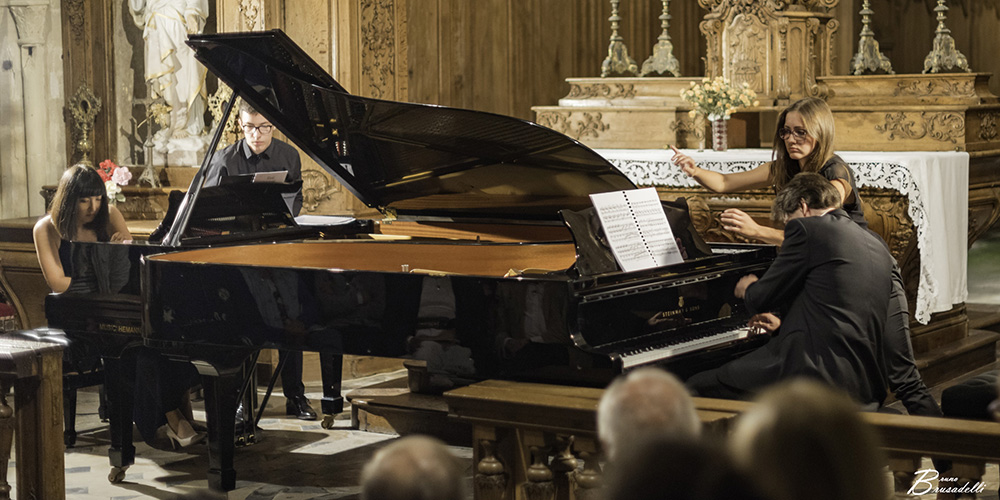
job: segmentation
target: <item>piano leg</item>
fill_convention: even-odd
[[[333,427],[333,420],[332,416],[342,412],[344,407],[344,401],[341,393],[342,385],[343,356],[326,353],[320,353],[321,376],[322,380],[323,396],[321,403],[321,410],[324,415],[322,423],[323,428],[329,429]]]
[[[242,372],[244,357],[231,363],[218,364],[201,361],[192,361],[202,377],[206,415],[208,428],[209,460],[208,482],[211,489],[218,491],[230,491],[235,489],[236,473],[234,467],[235,445],[234,441],[235,427],[234,415],[237,407],[239,393],[243,379]]]
[[[103,357],[105,379],[104,383],[107,396],[109,427],[111,445],[109,449],[109,457],[112,468],[108,478],[111,483],[119,483],[124,480],[125,472],[135,461],[135,450],[132,439],[134,395],[133,388],[135,377],[136,354],[134,349],[127,349],[118,357]]]

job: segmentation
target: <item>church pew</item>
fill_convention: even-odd
[[[596,429],[596,409],[603,390],[599,389],[492,380],[445,392],[444,396],[451,416],[472,426],[475,474],[474,487],[476,500],[537,500],[593,498],[600,483],[600,452]],[[879,432],[893,474],[897,492],[905,493],[912,488],[917,494],[930,486],[929,481],[937,478],[937,472],[920,468],[924,457],[952,459],[954,469],[942,476],[956,479],[940,485],[957,487],[969,482],[970,486],[980,481],[987,463],[1000,463],[1000,423],[863,412],[861,416]],[[737,416],[752,406],[750,402],[700,398],[693,399],[708,436],[725,436]]]

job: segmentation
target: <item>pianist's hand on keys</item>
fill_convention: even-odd
[[[749,335],[772,334],[780,327],[780,319],[775,315],[771,313],[763,313],[752,316],[748,323],[748,327],[750,327]]]

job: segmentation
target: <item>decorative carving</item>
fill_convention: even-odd
[[[827,37],[825,46],[831,48],[836,46],[835,41],[836,33],[839,29],[840,22],[836,19],[830,19],[826,24],[826,28],[825,32]],[[835,74],[834,66],[837,59],[834,51],[830,50],[827,50],[828,57],[825,57],[826,66],[824,69],[824,75],[831,75]]]
[[[571,84],[570,91],[566,98],[584,99],[597,98],[614,99],[621,98],[623,99],[635,97],[636,92],[633,84],[615,84],[611,85],[603,84],[589,84],[585,85],[577,84]]]
[[[790,71],[788,53],[788,40],[789,20],[784,17],[777,20],[777,28],[779,44],[779,71],[777,71],[777,81],[774,88],[776,95],[779,99],[788,99],[791,94],[791,89],[788,76]]]
[[[70,27],[74,38],[79,41],[83,39],[84,33],[85,19],[84,4],[83,0],[64,0],[63,6],[66,11]]]
[[[893,190],[883,189],[873,190],[876,195],[867,195],[863,197],[866,220],[870,221],[871,225],[877,227],[880,223],[882,230],[877,232],[883,235],[893,257],[898,260],[902,259],[903,254],[914,235],[915,228],[907,214],[908,210],[908,202],[905,196]]]
[[[89,166],[94,166],[89,157],[92,146],[89,135],[97,115],[101,109],[102,103],[101,99],[96,96],[86,83],[82,83],[68,104],[68,110],[73,119],[76,130],[79,137],[75,147],[80,155],[79,163]]]
[[[392,98],[395,73],[394,0],[364,0],[360,2],[362,69],[362,85],[370,96],[376,98]]]
[[[474,477],[475,498],[483,500],[503,500],[506,492],[507,478],[503,464],[495,457],[495,444],[492,440],[480,440],[481,452],[481,459],[476,465],[476,473]]]
[[[669,0],[661,0],[662,6],[660,17],[662,31],[658,38],[658,42],[653,48],[652,54],[643,64],[640,76],[646,76],[654,72],[660,75],[668,72],[676,76],[680,76],[679,62],[672,52],[673,46],[668,33],[669,21],[671,17],[669,14]]]
[[[45,44],[44,32],[46,15],[48,7],[47,3],[38,5],[12,5],[9,7],[13,18],[18,37],[18,44],[23,47],[29,47]]]
[[[530,451],[532,462],[525,472],[526,482],[522,485],[524,494],[526,500],[553,500],[555,492],[555,485],[553,481],[554,476],[552,470],[546,465],[547,457],[547,451],[535,446],[531,446]]]
[[[265,29],[265,12],[263,0],[240,0],[239,7],[239,11],[243,17],[243,23],[247,31],[261,31]]]
[[[805,69],[805,76],[804,80],[805,89],[808,95],[813,97],[826,98],[828,91],[824,88],[821,89],[816,80],[815,65],[813,58],[808,58],[804,61]],[[807,33],[806,37],[807,45],[807,54],[816,54],[816,42],[818,37],[820,26],[819,20],[815,18],[811,18],[806,20]]]
[[[637,75],[638,71],[638,67],[635,61],[628,55],[628,51],[623,39],[618,32],[620,18],[618,14],[618,5],[620,0],[610,0],[612,11],[611,15],[608,20],[611,22],[612,33],[610,37],[610,42],[608,50],[608,55],[602,63],[601,72],[601,77],[606,77],[613,73]]]
[[[721,39],[722,23],[717,19],[709,19],[700,23],[699,28],[701,32],[705,35],[707,44],[707,49],[705,61],[706,67],[706,77],[712,79],[721,76],[722,71],[721,62]]]
[[[580,456],[584,463],[583,468],[575,473],[575,498],[582,500],[597,500],[600,491],[601,481],[600,465],[597,454],[582,452]]]
[[[974,96],[974,81],[970,80],[943,80],[939,79],[929,80],[916,79],[914,80],[902,80],[897,83],[897,87],[893,93],[894,96],[911,95],[920,97],[931,96],[942,96],[957,97],[966,96],[970,97]]]
[[[691,119],[677,119],[671,126],[671,130],[674,131],[676,141],[680,147],[704,149],[706,136],[705,131],[707,126],[706,119],[703,115],[697,114],[695,118]]]
[[[726,62],[727,72],[730,80],[736,85],[747,83],[751,89],[758,93],[766,93],[765,71],[762,70],[766,65],[767,27],[758,17],[741,14],[735,17],[728,28]]]
[[[544,126],[560,132],[576,140],[589,136],[596,138],[603,132],[609,130],[611,127],[603,122],[601,113],[581,113],[583,118],[574,122],[572,120],[574,112],[564,112],[550,111],[537,114],[537,123]]]
[[[332,199],[334,195],[342,191],[342,186],[338,183],[334,182],[327,174],[315,169],[303,169],[302,176],[303,211],[308,212],[314,212],[321,202]]]
[[[1000,121],[1000,112],[996,111],[982,111],[980,114],[980,127],[979,138],[985,141],[990,141],[998,137],[998,121]]]
[[[898,136],[902,138],[914,140],[929,136],[936,141],[957,143],[958,139],[964,136],[965,131],[964,120],[961,114],[950,112],[938,113],[922,112],[918,114],[900,112],[886,114],[884,124],[874,126],[877,131],[888,134],[888,140],[892,141]]]

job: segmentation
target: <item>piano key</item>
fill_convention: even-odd
[[[750,328],[744,327],[709,335],[678,343],[669,343],[663,346],[647,346],[642,349],[620,355],[624,369],[629,369],[642,365],[664,360],[676,356],[721,345],[730,342],[744,339],[749,336]]]

